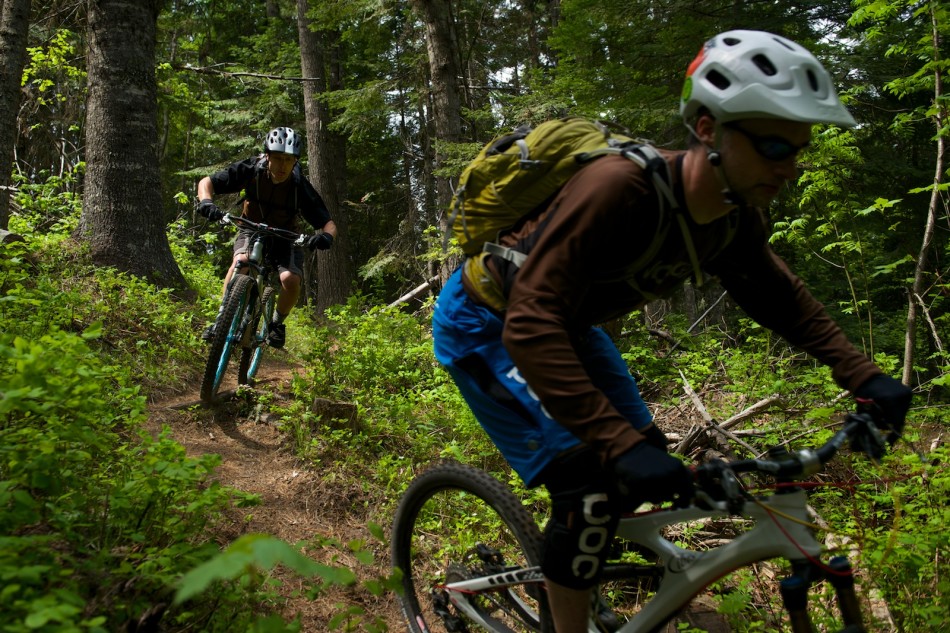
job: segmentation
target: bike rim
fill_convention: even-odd
[[[241,299],[239,306],[228,326],[228,330],[225,342],[220,355],[213,384],[213,391],[216,393],[222,382],[232,353],[236,343],[239,343],[242,335],[241,325],[248,299],[246,293]]]
[[[394,547],[409,554],[396,554],[394,562],[403,569],[405,594],[403,601],[404,612],[415,632],[442,633],[460,629],[461,621],[471,630],[515,631],[519,633],[540,631],[538,596],[544,591],[536,573],[534,583],[474,591],[453,588],[452,583],[506,571],[510,574],[534,566],[524,553],[526,546],[508,521],[484,499],[468,490],[448,486],[426,491],[406,514],[411,528],[395,536]]]

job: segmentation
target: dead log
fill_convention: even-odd
[[[394,301],[387,306],[391,308],[411,300],[429,290],[432,285],[439,279],[439,276],[434,276]]]
[[[6,230],[0,229],[0,244],[5,244],[13,242],[23,242],[26,240],[21,236]]]
[[[715,421],[689,383],[684,374],[679,371],[685,391],[692,401],[694,406],[704,421],[706,425],[695,425],[681,442],[675,446],[674,451],[681,454],[689,454],[696,450],[707,447],[706,444],[710,442],[714,444],[713,448],[727,455],[733,452],[731,447],[725,440],[727,439],[744,448],[751,454],[755,455],[757,451],[747,443]]]

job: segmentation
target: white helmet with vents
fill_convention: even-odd
[[[856,126],[855,120],[839,100],[828,72],[807,49],[786,38],[762,31],[734,30],[719,34],[706,42],[689,67],[681,98],[680,113],[688,123],[703,106],[721,123],[748,118],[773,118],[812,123],[828,123],[850,127]]]
[[[266,137],[265,144],[265,152],[277,152],[291,154],[299,157],[301,153],[302,138],[291,128],[287,127],[277,127],[269,132]]]

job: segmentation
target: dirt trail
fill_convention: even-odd
[[[307,550],[308,555],[320,563],[350,567],[361,579],[378,578],[388,573],[388,550],[370,537],[366,525],[371,520],[387,529],[389,518],[376,511],[380,500],[366,498],[359,483],[328,482],[294,454],[291,440],[279,430],[277,421],[253,404],[254,398],[227,397],[236,387],[233,381],[222,386],[222,402],[211,407],[201,405],[197,385],[194,390],[151,404],[148,428],[155,435],[165,424],[191,457],[214,452],[223,458],[217,472],[220,484],[260,496],[262,505],[234,511],[231,521],[215,536],[223,547],[244,533],[267,533],[291,543],[319,538],[332,539],[344,544],[360,539],[372,542],[376,565],[372,568],[362,567],[345,548],[321,547]],[[285,616],[300,615],[305,633],[329,631],[328,621],[341,612],[340,604],[362,607],[370,617],[380,617],[393,633],[407,630],[394,596],[375,597],[361,587],[333,589],[312,600],[292,595],[303,586],[298,576],[282,570],[276,574],[283,584],[282,594],[290,596]],[[299,366],[288,361],[288,356],[272,354],[263,361],[255,388],[280,402],[291,400],[291,382]],[[686,619],[710,633],[726,633],[730,629],[707,601],[701,598],[693,602]],[[671,633],[677,629],[672,623],[664,631]]]
[[[359,484],[348,487],[337,482],[330,484],[294,455],[290,439],[278,429],[277,421],[244,398],[226,399],[211,407],[201,406],[197,384],[193,390],[150,405],[148,428],[155,435],[165,424],[190,456],[212,453],[222,457],[216,476],[222,485],[261,496],[261,505],[234,511],[227,525],[215,536],[224,546],[244,533],[267,533],[291,543],[318,538],[334,539],[344,544],[357,539],[373,541],[365,527],[370,519],[384,526],[383,517],[355,514],[349,510],[355,505],[375,507],[375,500],[354,505],[354,495],[361,494]],[[326,623],[340,611],[339,604],[360,605],[370,616],[383,618],[393,633],[405,629],[397,603],[392,596],[377,598],[358,586],[350,589],[334,589],[313,600],[298,597],[290,599],[285,615],[300,614],[305,632],[314,633],[330,630]],[[263,361],[255,389],[268,392],[270,398],[289,401],[291,379],[299,368],[273,353]],[[388,565],[388,553],[381,544],[373,546],[377,569],[361,568],[345,548],[322,547],[308,550],[307,554],[321,563],[346,566],[355,570],[362,579],[384,574]],[[300,578],[281,569],[277,574],[283,585],[282,593],[289,596],[301,587]],[[236,387],[233,383],[221,386],[223,395]]]

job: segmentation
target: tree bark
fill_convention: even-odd
[[[429,109],[435,130],[435,169],[441,168],[445,158],[444,152],[439,149],[439,144],[459,142],[461,135],[461,109],[460,88],[461,64],[457,57],[458,44],[452,10],[451,0],[413,0],[413,5],[426,24],[426,40],[431,78]],[[448,229],[447,223],[448,217],[445,212],[449,207],[452,195],[452,185],[448,178],[436,177],[436,203],[438,207],[436,214],[440,227],[444,234]],[[450,261],[443,272],[446,277],[455,264]]]
[[[88,5],[88,81],[86,151],[87,166],[80,235],[90,243],[93,261],[98,265],[114,267],[164,287],[185,287],[185,281],[171,252],[165,231],[158,158],[157,93],[155,58],[157,19],[162,0],[89,0]]]
[[[20,102],[22,76],[25,63],[31,4],[31,0],[3,0],[0,18],[0,85],[0,229],[6,229],[9,224],[9,208],[11,176],[16,138],[17,119]]]
[[[347,242],[347,230],[349,223],[345,206],[346,160],[345,137],[328,129],[333,116],[328,105],[320,97],[324,92],[342,87],[339,69],[339,60],[331,52],[337,50],[338,34],[327,31],[313,31],[306,15],[308,0],[297,0],[297,17],[303,77],[311,79],[304,82],[303,88],[310,161],[309,170],[312,182],[327,204],[338,230],[338,237],[330,251],[317,251],[316,260],[317,291],[314,305],[318,314],[322,314],[329,306],[345,303],[351,291],[355,275]]]

